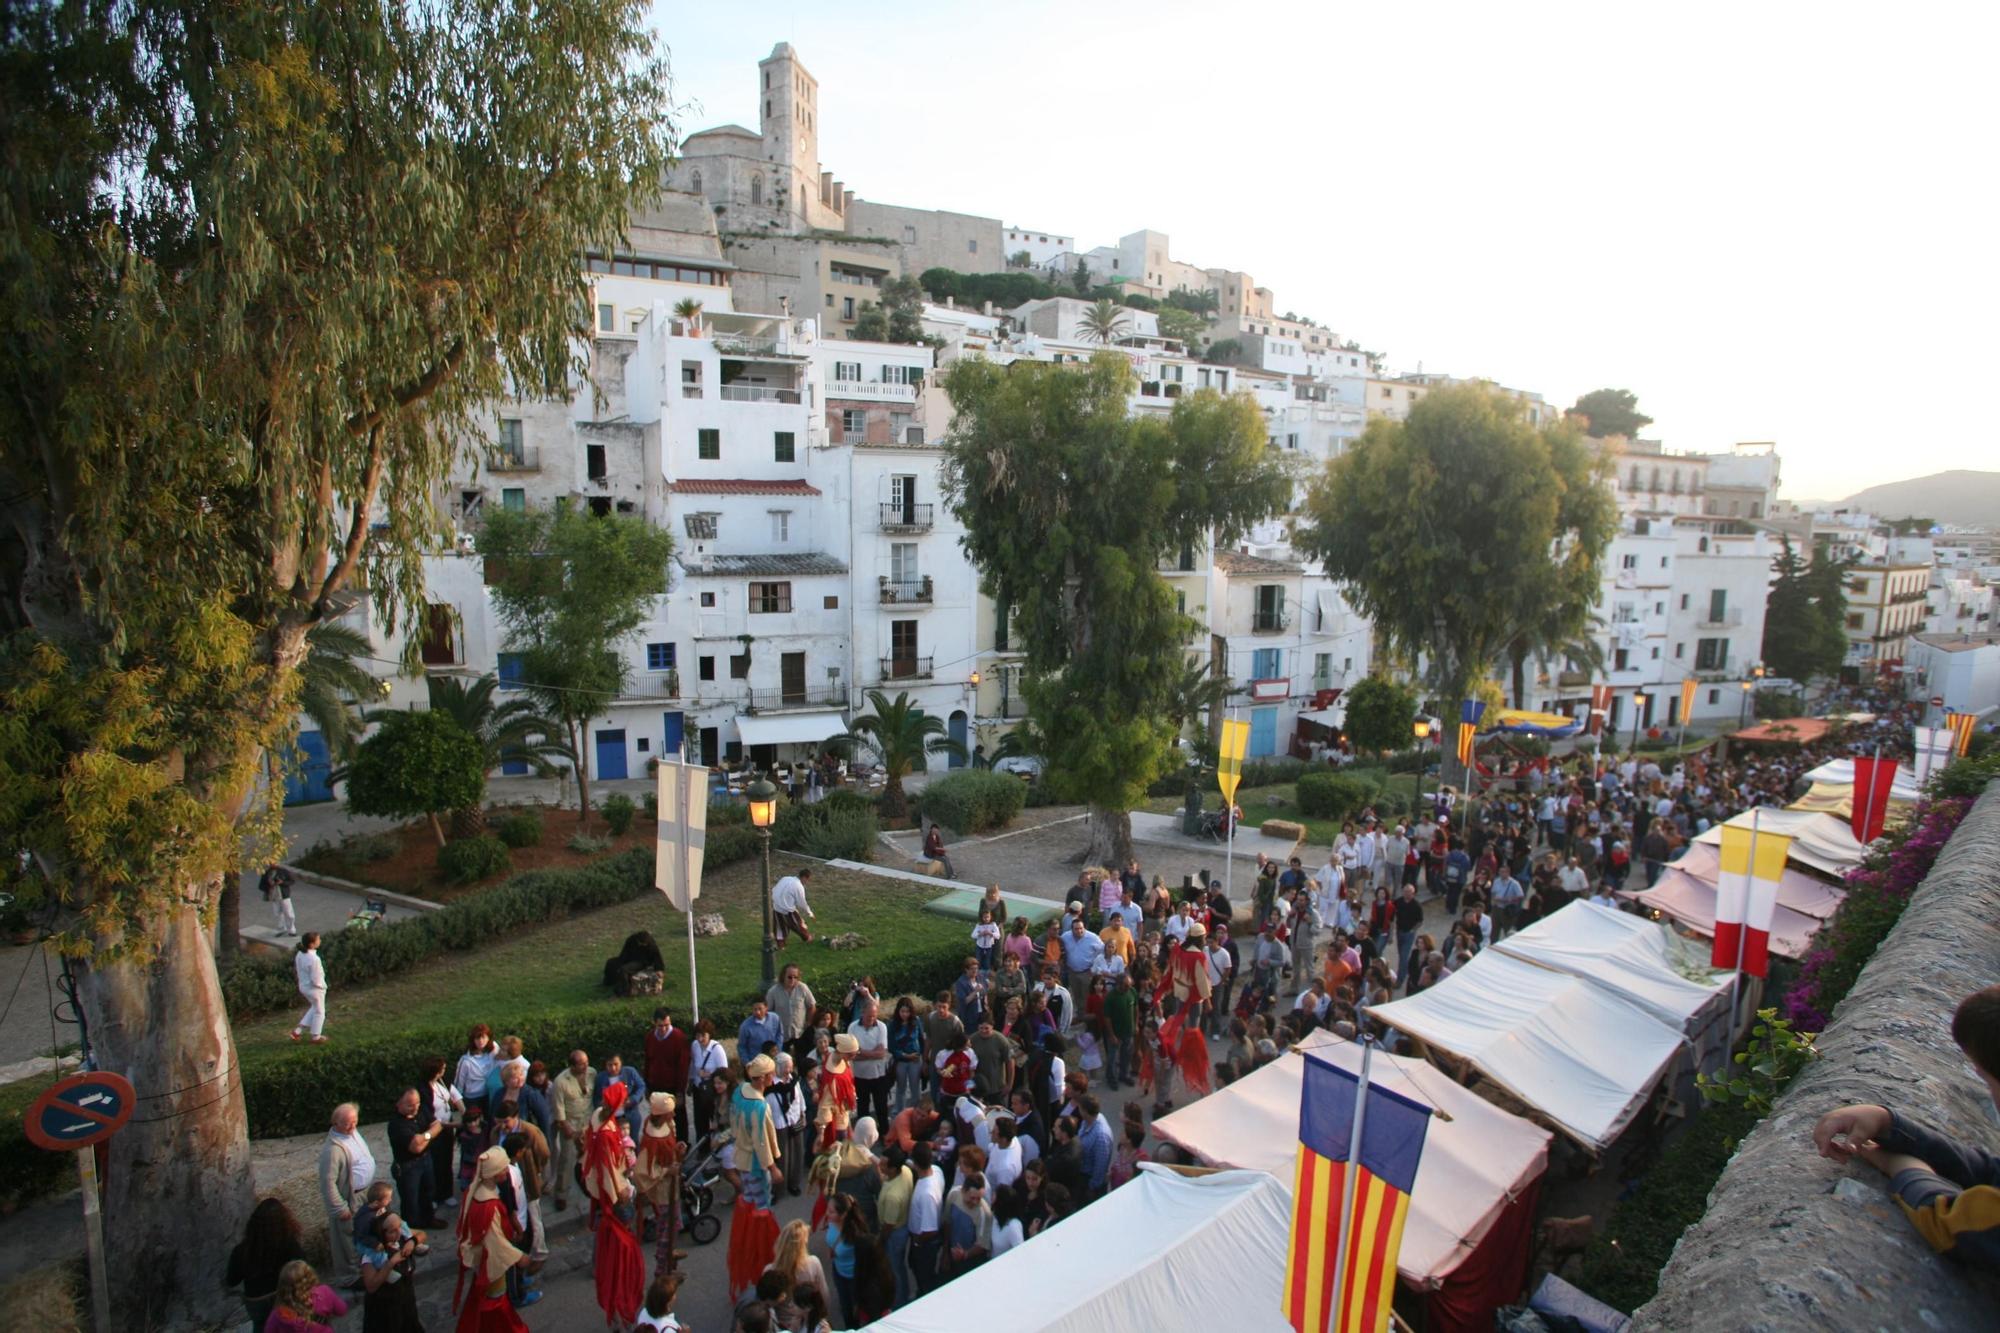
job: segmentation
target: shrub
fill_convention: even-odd
[[[622,793],[615,793],[603,801],[601,809],[607,825],[614,837],[622,836],[630,830],[638,808],[630,797]]]
[[[959,833],[975,833],[1006,827],[1025,806],[1026,793],[1020,780],[1009,774],[969,768],[951,773],[930,783],[919,796],[918,809],[923,818],[939,823]]]
[[[337,850],[339,857],[351,865],[357,866],[387,860],[395,856],[401,848],[401,838],[389,833],[377,833],[353,837],[340,844]]]
[[[783,805],[772,829],[773,843],[778,849],[823,859],[866,860],[871,853],[878,831],[874,803],[856,793],[832,793],[819,803]]]
[[[658,802],[657,791],[649,789],[641,795],[641,807],[649,820],[656,820],[658,815]]]
[[[2000,776],[2000,752],[1987,748],[1983,753],[1954,760],[1932,778],[1929,784],[1931,793],[1939,798],[1975,799],[1982,794],[1993,779]],[[1975,734],[1975,744],[1980,738],[1980,734]]]
[[[1353,775],[1325,772],[1313,772],[1302,775],[1297,781],[1297,802],[1301,812],[1309,817],[1344,820],[1368,804],[1375,794],[1374,784]]]
[[[520,811],[505,816],[496,826],[497,837],[509,848],[520,849],[539,845],[543,835],[543,825],[540,816],[534,812]]]
[[[748,808],[746,802],[733,800],[711,801],[707,809],[706,827],[711,830],[748,824]]]
[[[584,855],[596,855],[608,851],[613,846],[612,839],[582,832],[578,832],[569,839],[567,846],[573,852]]]
[[[476,882],[507,871],[511,864],[511,856],[506,843],[490,834],[454,840],[438,853],[438,868],[449,883],[462,885]]]

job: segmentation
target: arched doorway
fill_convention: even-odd
[[[947,722],[947,730],[950,738],[969,751],[968,714],[962,709],[952,711]],[[967,760],[959,755],[951,755],[949,759],[949,767],[956,768],[964,766]]]

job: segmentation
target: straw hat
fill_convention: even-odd
[[[758,1055],[748,1062],[745,1068],[746,1078],[754,1080],[760,1077],[765,1077],[773,1075],[776,1067],[770,1057],[763,1055]]]
[[[1191,924],[1187,932],[1187,939],[1190,944],[1205,941],[1207,934],[1206,927],[1198,921]]]
[[[834,1045],[836,1052],[843,1056],[852,1056],[858,1052],[860,1048],[859,1039],[848,1033],[837,1033],[834,1039]]]
[[[471,1191],[472,1201],[479,1202],[498,1198],[497,1181],[507,1175],[510,1163],[505,1149],[496,1146],[487,1149],[478,1156],[476,1165],[477,1179]]]
[[[669,1093],[655,1091],[651,1093],[648,1100],[649,1112],[652,1116],[668,1116],[672,1114],[675,1106],[675,1100]]]

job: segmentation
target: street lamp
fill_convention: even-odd
[[[1633,725],[1631,747],[1631,753],[1636,754],[1636,749],[1643,711],[1643,706],[1648,696],[1642,691],[1636,690],[1632,697],[1633,703]]]
[[[746,790],[750,819],[758,834],[759,842],[763,919],[762,975],[766,991],[775,983],[775,944],[770,869],[771,828],[776,816],[778,789],[766,778],[760,775]]]
[[[1739,729],[1747,724],[1747,712],[1754,687],[1753,681],[1745,681],[1741,683],[1742,699],[1742,705],[1739,711]]]
[[[1416,816],[1420,812],[1423,796],[1423,780],[1425,769],[1424,743],[1430,732],[1430,725],[1427,719],[1419,717],[1414,721],[1413,732],[1415,739],[1419,766],[1417,776],[1415,804],[1417,809],[1412,812]]]

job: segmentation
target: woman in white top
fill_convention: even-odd
[[[326,1012],[327,980],[322,962],[317,952],[322,937],[316,932],[306,932],[295,952],[295,971],[299,993],[308,1000],[308,1008],[290,1034],[292,1040],[297,1041],[303,1032],[309,1032],[311,1043],[324,1043],[326,1039],[322,1033]]]
[[[478,1105],[484,1111],[487,1100],[487,1080],[497,1056],[489,1025],[481,1023],[473,1026],[469,1031],[467,1048],[458,1061],[452,1083],[460,1095],[464,1106]]]
[[[656,1275],[646,1290],[644,1300],[634,1325],[634,1333],[649,1330],[659,1333],[676,1333],[684,1327],[671,1311],[683,1277],[682,1273],[662,1271]]]

